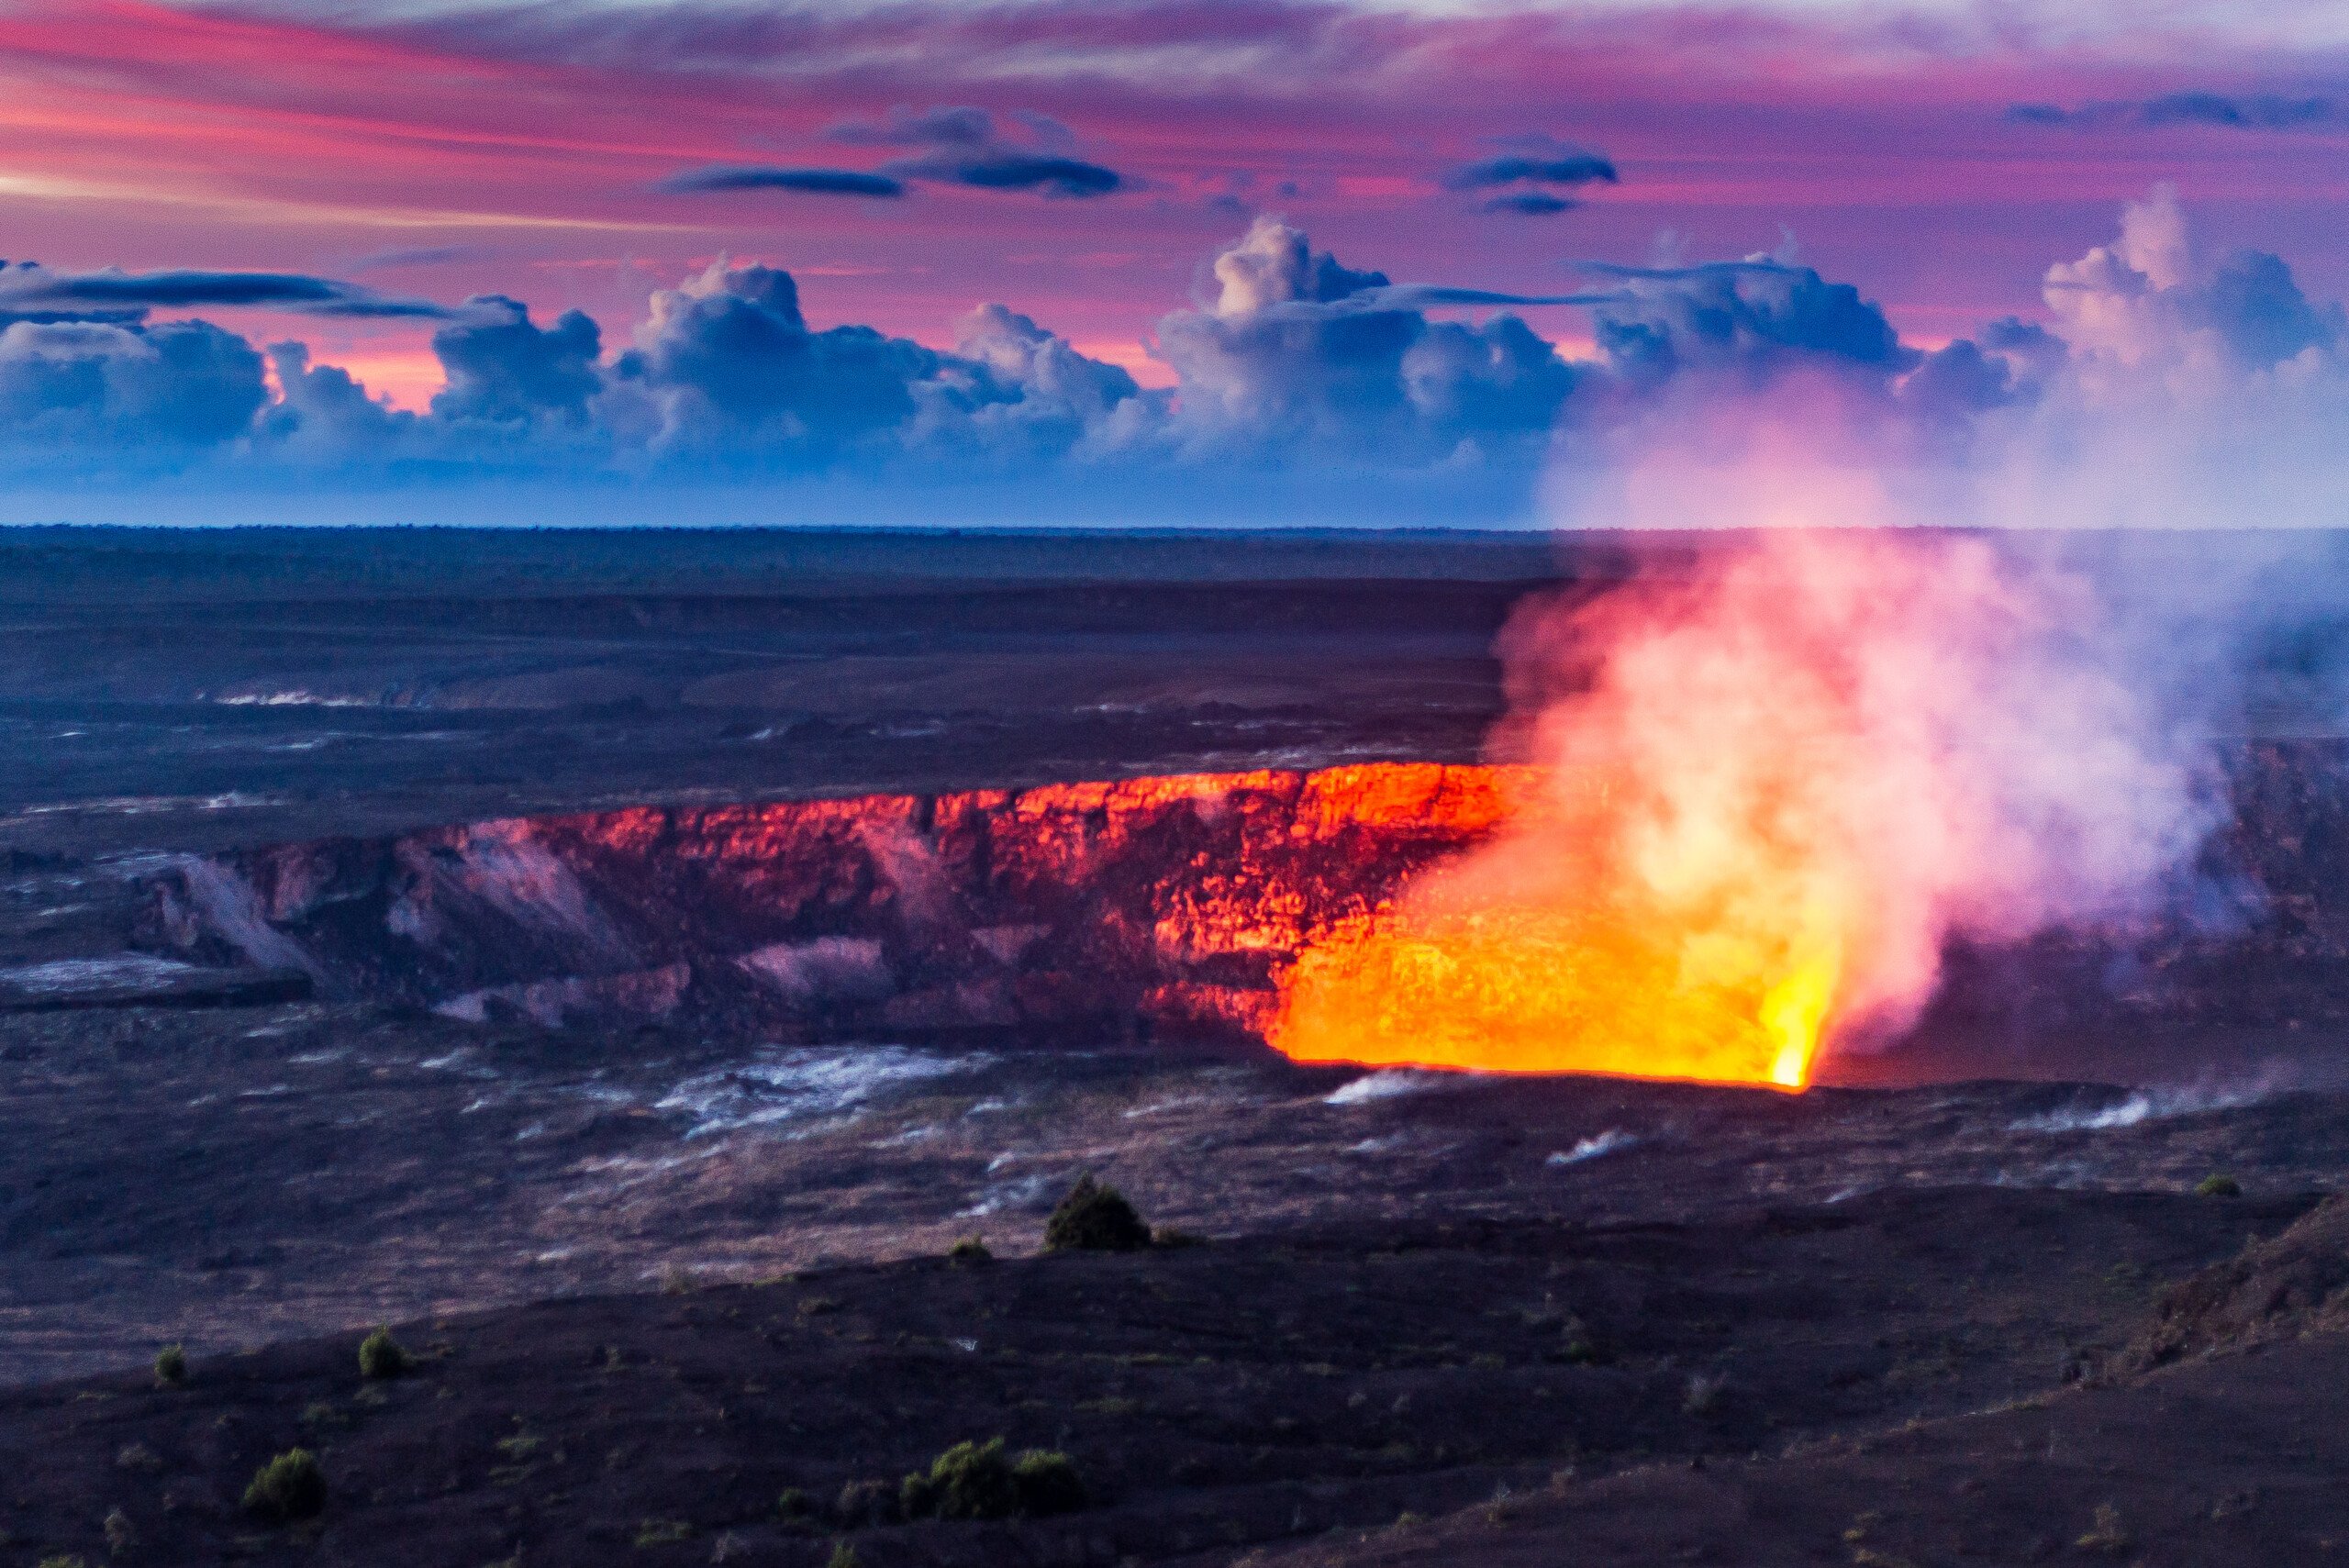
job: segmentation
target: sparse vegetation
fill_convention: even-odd
[[[314,1402],[305,1409],[300,1418],[301,1424],[314,1431],[325,1429],[346,1429],[355,1424],[351,1414],[328,1402]]]
[[[1182,1249],[1205,1245],[1206,1238],[1171,1226],[1161,1226],[1153,1229],[1151,1235],[1151,1245],[1160,1249]]]
[[[184,1383],[187,1371],[186,1356],[183,1345],[175,1343],[164,1347],[156,1354],[153,1363],[154,1375],[161,1385],[177,1387]]]
[[[362,1378],[372,1381],[386,1381],[404,1376],[410,1369],[412,1362],[408,1352],[393,1339],[386,1327],[378,1327],[362,1340],[358,1350],[358,1362]]]
[[[685,1521],[649,1519],[642,1521],[634,1539],[634,1546],[643,1548],[683,1541],[692,1538],[693,1527]]]
[[[85,1559],[78,1554],[49,1554],[39,1559],[38,1568],[86,1568]]]
[[[2197,1195],[2212,1198],[2232,1198],[2241,1196],[2242,1187],[2237,1179],[2224,1173],[2213,1173],[2205,1176],[2196,1186],[2194,1190]]]
[[[916,1471],[906,1477],[900,1488],[900,1510],[909,1518],[975,1519],[1008,1518],[1017,1508],[1011,1465],[1001,1437],[981,1445],[965,1440],[936,1457],[928,1472]]]
[[[776,1511],[779,1518],[787,1520],[804,1520],[813,1513],[813,1503],[802,1488],[791,1487],[784,1490],[777,1499]]]
[[[2109,1502],[2096,1507],[2092,1529],[2077,1539],[2076,1545],[2079,1550],[2117,1553],[2126,1551],[2132,1543],[2132,1539],[2122,1526],[2117,1508]]]
[[[844,1540],[836,1542],[828,1562],[828,1568],[861,1568],[861,1560],[852,1544]]]
[[[950,1261],[958,1264],[988,1262],[994,1256],[981,1237],[974,1235],[958,1240],[950,1248],[947,1254]]]
[[[1077,1511],[1086,1507],[1087,1496],[1073,1461],[1063,1451],[1030,1449],[1021,1453],[1014,1465],[1014,1483],[1021,1513],[1040,1518]]]
[[[1690,1377],[1687,1385],[1683,1405],[1684,1411],[1693,1416],[1707,1417],[1719,1413],[1722,1405],[1726,1380],[1718,1375],[1699,1373]]]
[[[840,1522],[846,1526],[894,1523],[897,1516],[899,1489],[884,1481],[869,1479],[846,1483],[835,1501],[834,1513]]]
[[[274,1456],[258,1470],[243,1496],[243,1507],[249,1512],[273,1522],[291,1522],[312,1518],[323,1510],[327,1498],[327,1482],[314,1453],[298,1446]]]
[[[121,1507],[116,1507],[108,1512],[102,1524],[102,1530],[110,1553],[116,1556],[126,1555],[139,1545],[139,1535],[133,1523]]]
[[[1026,1450],[1015,1458],[1007,1453],[1004,1440],[998,1436],[983,1444],[965,1440],[941,1453],[927,1472],[916,1471],[906,1477],[899,1490],[899,1508],[907,1518],[990,1519],[1019,1516],[1043,1517],[1083,1508],[1086,1497],[1074,1463],[1065,1453],[1041,1450]]]
[[[1048,1219],[1045,1234],[1046,1251],[1127,1251],[1149,1247],[1152,1232],[1128,1199],[1115,1188],[1100,1183],[1089,1172],[1082,1174]]]

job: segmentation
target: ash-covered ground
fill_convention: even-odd
[[[843,1539],[868,1562],[1189,1561],[1298,1549],[1315,1562],[1407,1559],[1904,1562],[2116,1553],[2143,1562],[2317,1562],[2343,1540],[2335,1341],[2298,1343],[2349,1275],[2324,1231],[2266,1306],[2195,1345],[2262,1355],[2161,1369],[2141,1353],[2167,1289],[2294,1223],[2349,1171],[2349,982],[2330,642],[2320,628],[2273,654],[2235,743],[2270,739],[2260,869],[2275,905],[2246,946],[2180,949],[2155,969],[2094,951],[1958,955],[1957,985],[1910,1040],[1807,1094],[1295,1068],[1246,1043],[990,1036],[780,1041],[724,1013],[457,1016],[154,940],[154,878],[179,857],[559,812],[1475,755],[1503,699],[1489,644],[1512,602],[1538,584],[1599,592],[1631,550],[1489,539],[228,535],[31,533],[0,543],[0,1366],[1,1550],[173,1562],[306,1553],[330,1562],[826,1562]],[[951,1525],[840,1500],[969,1437],[1069,1451],[1091,1503],[1063,1520]],[[1087,1170],[1205,1245],[1119,1259],[1031,1258],[1052,1204]],[[273,1529],[238,1504],[259,1460],[299,1441],[319,1451],[332,1490],[318,1522]],[[352,1330],[386,1320],[425,1358],[413,1378],[361,1386]],[[167,1342],[195,1358],[186,1387],[157,1390],[142,1367]],[[951,1269],[939,1255],[976,1234],[999,1262]]]

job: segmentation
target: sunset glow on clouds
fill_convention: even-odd
[[[468,484],[576,494],[600,517],[645,486],[716,486],[732,496],[832,495],[852,481],[985,488],[996,516],[1049,471],[1060,504],[1096,515],[1135,473],[1228,476],[1241,464],[1277,485],[1233,484],[1264,510],[1341,518],[1364,473],[1408,469],[1403,513],[1432,495],[1483,520],[1522,520],[1560,451],[1689,376],[1776,375],[1794,359],[1858,373],[1910,406],[1968,382],[1966,419],[2063,380],[2016,346],[2025,329],[2084,329],[2058,309],[2050,267],[2110,241],[2122,205],[2166,183],[2194,227],[2194,279],[2232,329],[2269,307],[2299,321],[2259,268],[2229,270],[2235,251],[2274,252],[2302,325],[2274,326],[2270,366],[2332,348],[2324,302],[2348,290],[2349,32],[2331,9],[1271,4],[165,6],[137,0],[0,4],[0,195],[13,234],[0,278],[0,401],[18,426],[10,516],[106,515],[123,495],[167,495],[190,517],[398,490],[406,516],[465,509],[447,498]]]

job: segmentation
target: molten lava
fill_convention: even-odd
[[[1811,1082],[1822,1045],[1914,1017],[1952,934],[1994,943],[2141,904],[2200,839],[2189,764],[2147,742],[2161,733],[2125,686],[2080,652],[2084,606],[2035,581],[2018,580],[1978,541],[1777,539],[1692,581],[1657,582],[1531,606],[1503,636],[1514,716],[1495,743],[1507,767],[1397,762],[814,801],[642,808],[256,850],[157,881],[147,939],[169,950],[299,966],[336,991],[438,1006],[461,1017],[633,1010],[700,1017],[776,1041],[1261,1039],[1300,1060],[1630,1074],[1799,1087]]]
[[[1304,949],[1285,976],[1271,1042],[1297,1061],[1415,1065],[1520,1073],[1579,1072],[1799,1087],[1807,1084],[1842,972],[1842,935],[1803,890],[1804,869],[1782,845],[1719,846],[1726,862],[1703,880],[1700,897],[1679,901],[1613,862],[1620,789],[1591,790],[1575,828],[1537,817],[1512,822],[1491,845],[1425,878],[1395,905],[1341,924]]]
[[[1898,1028],[1929,997],[1952,934],[1998,940],[2139,904],[2198,832],[2188,770],[2164,751],[2149,713],[2080,635],[2094,608],[2068,584],[2018,572],[1980,541],[1861,531],[1767,536],[1716,571],[1531,606],[1502,637],[1516,712],[1499,747],[1532,769],[1521,806],[1487,840],[1407,884],[1394,899],[1313,933],[1284,974],[1270,1040],[1297,1060],[1535,1072],[1591,1072],[1798,1087],[1810,1083],[1825,1030]]]

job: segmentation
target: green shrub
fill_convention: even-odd
[[[844,1485],[834,1504],[835,1518],[844,1525],[852,1527],[868,1524],[885,1524],[895,1522],[898,1516],[898,1499],[900,1490],[881,1480],[868,1479],[850,1482]]]
[[[828,1568],[861,1568],[861,1560],[852,1544],[843,1539],[836,1542],[828,1563]]]
[[[778,1516],[786,1520],[800,1520],[808,1518],[813,1513],[813,1504],[802,1488],[791,1487],[784,1490],[779,1496],[776,1507]]]
[[[370,1381],[392,1380],[402,1376],[411,1368],[411,1357],[390,1335],[387,1328],[378,1327],[362,1340],[359,1348],[358,1360],[362,1376]]]
[[[85,1559],[78,1554],[61,1554],[47,1555],[39,1559],[38,1568],[86,1568]]]
[[[327,1484],[315,1456],[309,1451],[297,1447],[279,1454],[259,1468],[242,1498],[245,1510],[273,1521],[285,1522],[313,1518],[323,1509],[327,1496]]]
[[[1088,1498],[1070,1456],[1058,1451],[1030,1450],[1022,1452],[1014,1465],[1014,1482],[1021,1513],[1039,1518],[1077,1511],[1085,1507]]]
[[[1074,1511],[1085,1506],[1085,1493],[1073,1463],[1065,1453],[1038,1450],[1024,1451],[1015,1458],[1006,1453],[1005,1440],[999,1436],[982,1444],[965,1440],[940,1454],[928,1471],[908,1473],[899,1490],[899,1507],[907,1518],[936,1518],[943,1520],[997,1519],[1019,1516],[1040,1517]]]
[[[166,1386],[178,1386],[184,1383],[187,1370],[186,1356],[183,1345],[175,1343],[162,1348],[154,1358],[153,1368],[158,1383]]]
[[[956,1240],[950,1248],[947,1253],[949,1260],[957,1263],[981,1263],[992,1261],[993,1255],[982,1238],[974,1235]]]
[[[1052,1213],[1045,1229],[1046,1251],[1078,1250],[1128,1251],[1148,1247],[1152,1231],[1129,1201],[1114,1188],[1098,1183],[1089,1172],[1080,1177]]]
[[[2240,1196],[2242,1192],[2241,1184],[2233,1176],[2220,1173],[2213,1173],[2204,1177],[2194,1189],[2197,1195],[2203,1197],[2230,1198]]]
[[[906,1477],[900,1487],[900,1508],[907,1518],[977,1519],[1008,1518],[1015,1511],[1017,1501],[1010,1460],[1007,1457],[1003,1440],[999,1437],[982,1444],[963,1440],[937,1456],[928,1472],[916,1471]]]
[[[640,1548],[680,1542],[691,1539],[694,1531],[689,1522],[675,1520],[647,1519],[642,1521],[634,1539],[634,1545]]]

